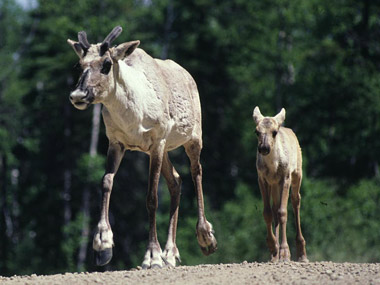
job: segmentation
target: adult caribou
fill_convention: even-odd
[[[201,110],[199,96],[195,81],[186,70],[171,60],[154,59],[139,47],[140,41],[126,42],[111,48],[111,44],[120,34],[123,28],[116,26],[101,44],[89,44],[85,31],[78,32],[78,43],[69,39],[68,42],[80,58],[79,62],[83,72],[74,91],[70,95],[70,101],[77,109],[84,110],[91,104],[103,103],[102,114],[109,143],[105,175],[102,181],[102,206],[100,218],[93,240],[93,248],[95,252],[95,262],[98,266],[107,264],[112,259],[113,235],[108,217],[110,196],[114,178],[126,149],[144,152],[150,156],[148,189],[146,203],[149,219],[149,241],[142,265],[144,269],[166,266],[175,266],[180,257],[176,244],[176,233],[180,196],[181,178],[171,163],[167,152],[183,145],[191,163],[191,172],[196,191],[198,206],[198,220],[196,228],[197,239],[203,253],[207,256],[216,250],[217,244],[212,226],[205,218],[202,185],[202,171],[200,160],[202,145]],[[156,225],[156,211],[158,204],[157,192],[160,174],[162,173],[167,183],[171,197],[169,229],[166,246],[163,253],[157,238]]]

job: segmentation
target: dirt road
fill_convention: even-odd
[[[353,263],[343,263],[321,262],[299,263],[293,262],[272,264],[274,263],[252,263],[245,262],[238,264],[203,265],[195,266],[182,266],[175,268],[169,268],[150,270],[144,270],[134,269],[127,271],[119,271],[99,273],[71,273],[43,276],[32,275],[26,276],[0,277],[1,284],[85,284],[201,284],[319,284],[380,284],[380,263],[363,264]]]

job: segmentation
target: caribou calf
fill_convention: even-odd
[[[113,235],[108,216],[110,196],[115,175],[126,150],[137,150],[150,155],[148,192],[146,204],[149,218],[149,240],[146,253],[142,265],[143,269],[165,266],[175,266],[180,257],[176,244],[176,233],[180,195],[181,179],[169,159],[168,152],[183,145],[190,160],[192,177],[197,195],[198,207],[197,239],[202,251],[206,255],[213,253],[217,247],[212,226],[205,218],[202,185],[202,170],[200,162],[200,156],[202,145],[201,108],[196,82],[186,70],[171,60],[154,59],[139,47],[140,41],[126,42],[111,48],[111,42],[120,35],[122,28],[118,26],[114,28],[101,44],[89,44],[85,31],[78,32],[78,42],[67,40],[81,60],[79,62],[83,70],[76,89],[70,93],[70,102],[78,109],[83,110],[93,103],[103,103],[102,114],[109,143],[105,175],[102,182],[103,201],[100,218],[93,241],[93,248],[95,252],[95,261],[97,265],[106,265],[112,257]],[[171,198],[169,227],[167,242],[163,253],[157,238],[156,225],[156,211],[158,204],[157,194],[160,172],[164,177],[168,185]]]
[[[285,108],[274,117],[264,117],[260,112],[259,107],[255,107],[253,114],[253,118],[256,124],[256,133],[258,137],[258,147],[256,164],[258,175],[258,180],[264,204],[263,216],[267,227],[267,245],[271,253],[271,261],[290,261],[290,253],[286,235],[287,213],[287,208],[290,186],[292,187],[291,200],[295,216],[296,228],[296,239],[297,257],[298,261],[306,262],[308,261],[306,253],[305,240],[302,234],[300,220],[300,188],[302,177],[302,158],[301,149],[295,134],[291,129],[281,126],[285,119]],[[272,227],[272,220],[274,220],[275,230],[275,236]],[[280,232],[279,226],[281,226],[281,244],[279,244]],[[272,206],[269,204],[272,197]]]

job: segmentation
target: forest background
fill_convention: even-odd
[[[206,213],[215,230],[219,249],[214,255],[205,258],[198,247],[195,234],[197,215],[195,195],[189,171],[189,162],[182,148],[170,153],[172,160],[183,180],[177,242],[183,265],[270,260],[265,241],[265,227],[255,165],[257,140],[255,136],[251,110],[258,105],[264,115],[274,115],[284,106],[287,111],[286,125],[296,132],[303,150],[304,176],[302,187],[301,220],[310,261],[329,260],[339,262],[380,262],[380,2],[367,0],[259,0],[196,0],[192,1],[162,0],[86,0],[28,1],[0,0],[0,275],[45,274],[64,272],[128,269],[140,265],[148,240],[148,219],[145,204],[149,157],[139,152],[127,152],[115,180],[111,199],[110,217],[115,243],[114,258],[104,269],[93,266],[91,248],[93,231],[98,220],[101,193],[100,184],[108,144],[97,106],[81,112],[71,106],[68,97],[80,74],[76,64],[79,58],[65,41],[69,38],[76,40],[78,31],[85,30],[91,43],[101,42],[115,25],[123,26],[123,32],[115,44],[140,39],[142,48],[154,57],[175,60],[192,74],[198,85],[202,104],[204,149],[201,158],[203,166]],[[161,180],[159,190],[158,234],[162,246],[165,241],[168,221],[169,197],[166,184]],[[288,238],[293,254],[295,246],[294,218],[289,206]]]

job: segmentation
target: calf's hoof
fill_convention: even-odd
[[[275,263],[279,262],[279,258],[278,254],[271,254],[271,257],[270,262]]]
[[[109,263],[112,258],[113,254],[112,252],[112,248],[106,248],[106,249],[99,251],[94,251],[94,255],[95,263],[97,266],[103,266]]]
[[[285,262],[289,262],[291,257],[290,251],[288,245],[284,246],[280,246],[279,255],[279,261]]]
[[[298,260],[299,262],[308,263],[309,261],[306,255],[304,255],[298,258]]]

